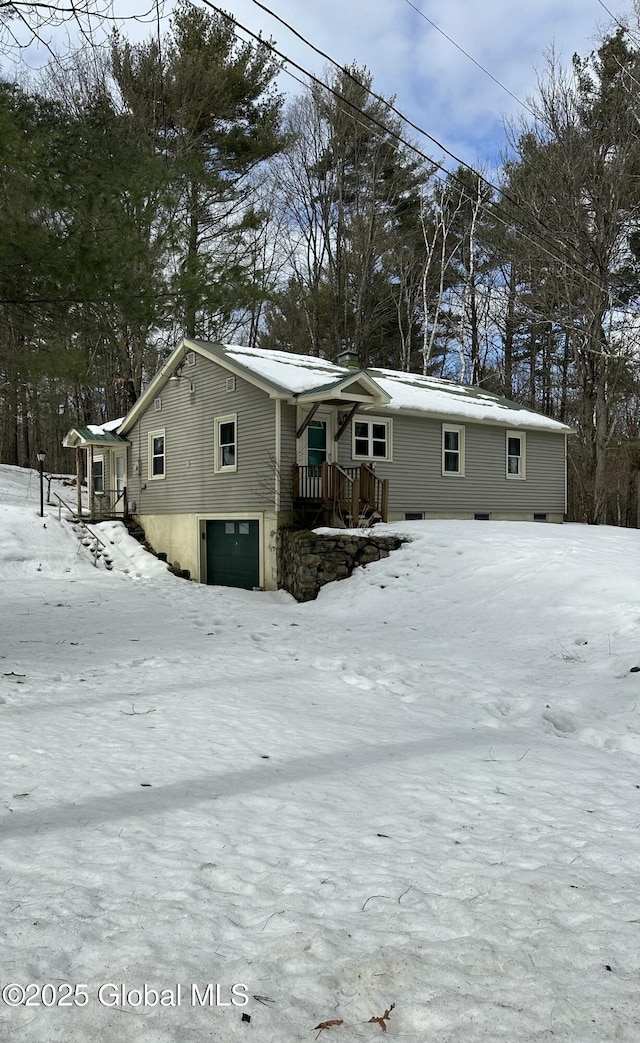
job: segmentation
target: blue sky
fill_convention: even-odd
[[[298,0],[265,0],[265,4],[338,62],[366,65],[373,74],[375,90],[387,96],[396,94],[396,107],[467,163],[491,166],[498,161],[505,142],[503,116],[529,115],[516,101],[430,24],[427,17],[523,102],[536,91],[537,75],[545,68],[545,54],[551,47],[568,64],[574,52],[585,54],[597,46],[599,30],[611,22],[598,0],[485,0],[481,3],[476,0],[408,0],[319,0],[314,4],[300,4]],[[227,0],[226,7],[239,22],[276,40],[281,50],[315,73],[324,68],[322,60],[249,0]],[[431,142],[421,137],[421,147],[436,159],[442,154]],[[298,91],[297,83],[285,76],[282,86],[288,91]]]
[[[504,119],[529,115],[523,107],[441,34],[445,33],[523,102],[535,92],[537,77],[545,69],[545,53],[552,49],[568,65],[574,52],[585,54],[597,46],[601,30],[611,26],[611,20],[598,0],[489,0],[335,0],[317,0],[312,5],[295,0],[266,0],[265,5],[341,64],[356,62],[372,71],[374,88],[384,96],[396,95],[396,107],[464,161],[487,170],[498,164],[505,147]],[[272,38],[280,50],[316,75],[322,75],[326,62],[250,0],[221,0],[221,6],[249,29]],[[153,0],[112,0],[116,14],[140,15],[152,6]],[[136,39],[153,31],[153,19],[143,24],[128,20],[125,32]],[[413,133],[423,150],[439,161],[443,155],[436,145]],[[298,82],[286,74],[281,77],[281,89],[290,95],[302,91]],[[623,7],[607,5],[619,18],[628,14],[633,0],[625,0]],[[29,51],[29,65],[37,65],[46,56],[43,49]],[[57,48],[64,47],[64,34],[57,33]],[[173,0],[164,0],[164,11],[169,13]],[[110,0],[95,0],[94,9]],[[445,166],[453,167],[453,161],[445,158]],[[438,32],[427,19],[443,30]]]

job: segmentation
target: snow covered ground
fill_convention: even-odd
[[[200,586],[175,578],[112,523],[98,527],[115,563],[111,572],[98,568],[53,507],[40,519],[37,474],[5,466],[0,469],[0,575],[2,606],[0,661],[0,984],[6,986],[0,1006],[0,1039],[27,1043],[162,1043],[335,1041],[399,1039],[424,1043],[640,1041],[640,672],[639,532],[606,528],[470,522],[407,523],[399,528],[412,539],[399,552],[322,591],[316,602],[298,606],[289,596]]]

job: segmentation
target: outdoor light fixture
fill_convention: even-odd
[[[44,497],[43,474],[43,465],[47,454],[41,450],[36,453],[39,466],[40,484],[40,517],[44,517]]]
[[[184,358],[179,364],[173,371],[170,377],[170,381],[179,381],[182,375],[182,371],[186,363]]]

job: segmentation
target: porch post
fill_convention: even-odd
[[[92,444],[89,448],[88,474],[89,492],[89,511],[90,517],[93,521],[95,503],[94,480],[94,448]]]
[[[76,473],[77,495],[77,513],[79,519],[82,514],[82,497],[81,492],[82,470],[81,449],[78,445],[75,450],[76,454]]]

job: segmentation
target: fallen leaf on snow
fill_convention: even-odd
[[[390,1007],[386,1010],[382,1016],[378,1017],[372,1017],[369,1019],[369,1023],[376,1023],[380,1025],[382,1031],[386,1033],[386,1024],[385,1022],[389,1020],[391,1013],[395,1007],[395,1003],[392,1003]]]

